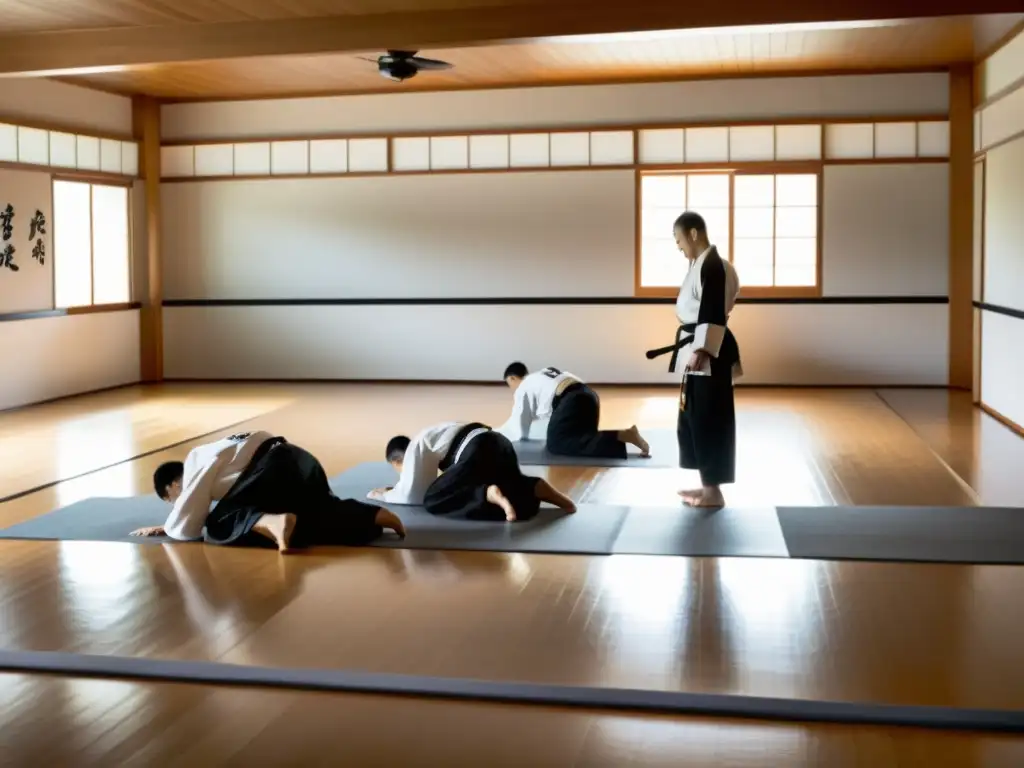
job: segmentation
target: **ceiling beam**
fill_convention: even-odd
[[[53,75],[81,73],[126,66],[262,56],[380,51],[389,48],[450,48],[552,37],[749,25],[898,19],[1020,11],[1020,0],[869,0],[779,0],[770,3],[765,0],[695,0],[686,4],[676,0],[564,0],[539,4],[448,10],[222,23],[205,23],[61,31],[0,35],[0,75]]]

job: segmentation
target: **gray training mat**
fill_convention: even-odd
[[[407,528],[407,539],[400,540],[390,534],[375,542],[374,546],[411,549],[455,549],[489,551],[601,554],[609,554],[629,509],[621,506],[585,505],[574,515],[566,515],[554,508],[545,508],[532,520],[513,523],[472,521],[430,515],[421,507],[385,504],[399,514]],[[0,531],[0,539],[43,539],[73,541],[106,541],[156,544],[174,542],[166,537],[130,537],[129,532],[138,528],[163,525],[170,507],[154,495],[139,497],[86,499]],[[398,480],[395,471],[384,462],[361,464],[332,479],[331,487],[339,497],[367,501],[366,494],[375,488],[393,485]]]
[[[404,541],[388,535],[375,542],[373,546],[412,549],[437,549],[581,554],[609,554],[629,508],[609,505],[581,505],[577,513],[568,515],[554,508],[544,507],[533,520],[512,523],[475,521],[429,514],[422,507],[384,504],[400,516],[407,529],[407,536]],[[386,462],[358,464],[331,481],[331,487],[339,497],[368,501],[365,494],[376,488],[393,486],[398,476]]]
[[[612,550],[614,554],[668,555],[698,557],[766,557],[787,558],[789,554],[774,507],[752,508],[725,508],[718,510],[698,509],[681,506],[675,507],[631,507],[625,522]]]
[[[0,530],[0,538],[78,541],[100,541],[146,543],[166,543],[174,541],[168,537],[129,537],[131,530],[164,525],[171,506],[153,494],[148,496],[112,498],[96,497],[82,500],[43,515]]]
[[[988,564],[1024,564],[1024,509],[984,507],[866,507],[779,507],[777,513],[791,557],[807,559],[862,560]]]
[[[550,454],[546,449],[546,442],[543,438],[524,441],[514,441],[513,445],[522,466],[576,466],[650,468],[677,468],[679,456],[676,432],[670,430],[641,430],[641,434],[648,442],[651,448],[651,455],[648,459],[642,457],[634,446],[628,446],[629,456],[625,459],[608,459],[572,456],[561,456]]]

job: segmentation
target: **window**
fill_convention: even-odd
[[[640,193],[639,288],[647,292],[658,293],[678,288],[685,276],[686,263],[675,245],[672,228],[676,217],[686,209],[701,213],[707,224],[710,238],[724,258],[732,260],[739,274],[741,285],[756,292],[781,293],[805,293],[818,290],[818,173],[767,174],[732,171],[681,173],[646,173],[641,175]]]
[[[66,180],[54,180],[53,187],[54,246],[54,286],[55,306],[59,308],[77,307],[98,304],[116,304],[130,302],[130,262],[129,191],[128,187]]]

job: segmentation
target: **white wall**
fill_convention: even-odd
[[[0,384],[0,410],[56,398],[139,381],[139,310],[117,312],[62,316],[0,322],[0,357],[5,361],[3,378]]]
[[[941,73],[794,78],[717,80],[643,84],[552,87],[430,93],[383,94],[295,99],[171,104],[162,106],[162,130],[164,140],[291,136],[338,133],[396,133],[425,131],[601,125],[803,117],[945,114],[948,110],[948,75]]]
[[[949,168],[947,163],[830,166],[824,170],[823,219],[824,242],[823,294],[827,296],[926,296],[949,295],[949,231],[947,214],[949,203]]]
[[[982,248],[982,282],[980,299],[988,308],[981,310],[980,400],[983,404],[1019,425],[1024,425],[1024,354],[1024,280],[1024,36],[1023,32],[980,65],[981,97],[987,101],[979,110],[982,133],[980,146],[984,151],[984,216],[975,224],[981,228],[976,241]]]
[[[493,380],[511,359],[568,367],[595,382],[670,382],[665,359],[646,361],[644,351],[672,342],[676,325],[672,305],[634,302],[635,178],[631,171],[596,170],[474,173],[348,178],[176,181],[162,185],[164,295],[178,300],[495,298],[576,299],[558,304],[410,305],[173,306],[165,309],[165,373],[172,378],[319,378]],[[480,125],[514,127],[692,117],[696,114],[755,120],[786,114],[868,116],[946,110],[949,80],[943,74],[741,81],[534,90],[536,94],[558,95],[517,113],[505,109],[518,98],[514,92],[362,97],[242,105],[227,103],[165,106],[164,117],[174,137],[262,135],[387,128],[400,112],[406,129]],[[747,382],[803,384],[945,384],[948,364],[947,305],[882,301],[875,303],[741,304],[731,322],[741,345]],[[882,165],[829,167],[825,173],[824,286],[827,297],[946,297],[948,273],[948,192],[948,168],[945,164],[893,163]],[[622,298],[618,304],[580,304],[578,298]]]
[[[129,98],[98,91],[43,78],[12,78],[2,77],[0,81],[0,119],[16,122],[18,118],[30,121],[52,123],[59,126],[127,136],[132,133],[132,106]]]
[[[0,320],[0,358],[5,361],[0,386],[0,410],[45,400],[139,381],[139,311],[122,311],[111,313]],[[0,120],[50,123],[83,131],[129,135],[132,127],[131,99],[42,79],[0,78]],[[30,252],[19,253],[22,269],[29,269]]]
[[[533,367],[556,364],[598,383],[678,383],[678,375],[667,374],[668,357],[647,361],[644,351],[672,343],[677,325],[671,305],[626,304],[622,305],[353,306],[169,307],[164,309],[166,376],[173,378],[254,379],[296,378],[497,381],[507,363],[520,359]],[[729,322],[741,344],[746,383],[779,384],[834,384],[943,385],[948,375],[947,305],[739,305]]]
[[[278,298],[595,296],[628,295],[633,278],[635,176],[631,170],[518,173],[486,173],[371,177],[201,181],[162,185],[164,294],[167,299],[213,298],[230,299]]]

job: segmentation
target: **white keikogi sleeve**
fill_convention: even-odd
[[[534,409],[531,400],[528,396],[525,381],[517,390],[515,394],[513,411],[508,421],[496,430],[512,441],[527,440],[535,417]]]
[[[229,463],[234,454],[235,449],[233,445],[228,444],[203,465],[198,467],[198,454],[192,451],[186,459],[182,493],[176,501],[165,523],[164,528],[167,535],[177,540],[193,540],[202,538],[202,533],[213,499],[213,489],[225,465]]]
[[[404,458],[400,478],[395,487],[384,494],[383,501],[389,503],[411,505],[419,505],[423,503],[426,491],[437,477],[439,465],[433,453],[427,450],[422,437],[418,437],[409,445]]]

